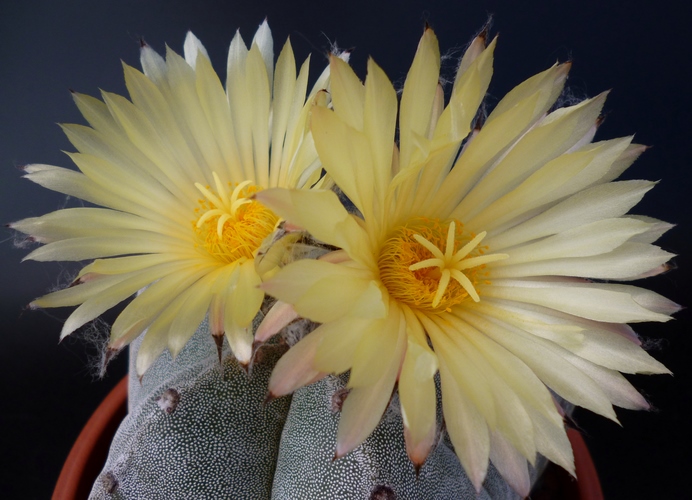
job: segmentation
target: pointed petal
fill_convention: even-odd
[[[209,59],[208,53],[203,45],[197,37],[189,30],[185,38],[184,47],[184,51],[185,59],[190,66],[194,69],[196,65],[196,62],[198,54],[202,54],[205,58]]]
[[[479,493],[487,472],[490,447],[490,441],[488,427],[485,420],[457,383],[457,379],[451,374],[444,359],[440,356],[439,364],[442,388],[442,406],[448,433],[454,446],[455,451],[477,492]]]
[[[384,319],[373,321],[355,349],[348,387],[353,388],[373,386],[391,369],[388,358],[396,349],[399,341],[400,327],[405,324],[402,314],[396,309],[392,308],[388,317]]]
[[[76,309],[72,313],[63,326],[61,334],[61,339],[68,335],[81,326],[99,316],[104,312],[126,299],[142,288],[176,270],[179,266],[178,262],[157,265],[139,272],[134,272],[121,277],[114,277],[110,286],[99,293],[93,294]],[[43,308],[51,298],[46,296],[33,302],[38,306]]]
[[[538,452],[551,461],[561,466],[575,478],[575,470],[574,459],[571,445],[565,430],[564,425],[556,425],[547,419],[538,411],[528,408],[528,410],[534,423],[534,433]]]
[[[245,327],[250,324],[257,314],[264,298],[264,292],[258,288],[261,281],[255,270],[254,261],[248,260],[238,267],[238,271],[237,282],[233,291],[230,295],[231,306],[230,312],[233,318],[233,322],[238,326]]]
[[[120,349],[138,337],[177,296],[208,272],[208,269],[181,268],[174,273],[160,279],[149,286],[130,303],[117,318],[112,326],[109,347],[115,349]]]
[[[140,57],[140,61],[144,74],[156,84],[160,84],[165,81],[167,70],[165,60],[154,50],[149,45],[145,45],[141,47]]]
[[[368,74],[365,84],[365,91],[364,132],[369,138],[372,162],[371,168],[373,172],[372,176],[373,184],[370,188],[374,191],[376,203],[383,204],[388,182],[391,176],[391,169],[397,111],[397,97],[394,88],[382,69],[370,58],[368,64]],[[385,206],[380,206],[380,210],[384,210]]]
[[[628,147],[611,166],[607,173],[598,181],[603,183],[612,181],[619,177],[623,172],[629,168],[632,164],[642,153],[648,149],[649,147],[638,144],[630,144]]]
[[[432,29],[426,29],[419,43],[415,57],[406,78],[401,100],[399,123],[400,123],[400,160],[402,165],[406,166],[410,164],[416,145],[415,136],[427,136],[433,100],[434,100],[439,79],[440,63],[440,56],[437,38]]]
[[[333,192],[320,190],[316,191],[271,189],[267,189],[257,193],[256,199],[290,222],[306,229],[317,239],[334,245],[347,251],[350,257],[365,265],[374,267],[374,258],[370,250],[366,234],[353,216],[349,214]]]
[[[612,251],[634,236],[646,232],[650,225],[643,222],[625,218],[616,218],[614,219],[606,219],[582,225],[575,228],[563,231],[534,243],[521,246],[512,250],[508,258],[496,263],[494,267],[559,258],[576,257],[586,257],[601,254]]]
[[[252,44],[258,46],[266,67],[268,78],[270,85],[273,81],[274,60],[273,45],[273,38],[266,18],[260,25],[253,38]]]
[[[545,384],[556,392],[562,397],[573,403],[586,408],[617,422],[610,400],[593,380],[560,355],[545,347],[539,338],[523,335],[521,330],[510,325],[489,321],[476,315],[459,310],[458,316],[506,348],[523,361],[538,375]]]
[[[531,485],[527,463],[526,459],[512,447],[510,443],[499,432],[490,432],[490,459],[505,480],[522,498],[529,496]]]
[[[370,219],[373,214],[373,203],[374,195],[372,188],[374,182],[372,165],[373,161],[368,137],[362,132],[350,126],[334,112],[324,107],[312,107],[311,130],[317,151],[325,169],[334,179],[337,184],[360,211],[366,219]]]
[[[228,312],[228,307],[224,316],[224,329],[226,338],[235,357],[241,365],[247,366],[250,362],[252,357],[253,336],[249,326],[241,327],[234,323],[232,317]]]
[[[552,113],[534,128],[525,134],[509,152],[500,161],[472,190],[454,211],[469,220],[486,206],[513,188],[542,166],[563,154],[581,138],[596,120],[604,103],[606,95],[602,95],[569,108],[562,108]],[[623,144],[622,151],[627,146]]]
[[[363,131],[363,115],[365,100],[365,91],[363,85],[350,66],[345,61],[331,54],[330,59],[330,84],[333,104],[336,113],[341,120],[348,126],[358,131]]]
[[[278,185],[284,147],[289,145],[290,137],[286,137],[291,131],[288,126],[291,110],[296,104],[304,102],[304,89],[302,97],[294,96],[296,88],[296,63],[292,48],[289,40],[287,40],[277,60],[275,76],[273,84],[271,155],[270,178],[268,187]]]
[[[496,235],[489,235],[484,242],[491,248],[496,251],[528,241],[603,219],[622,216],[641,200],[644,195],[656,184],[648,181],[632,180],[598,185],[575,194],[560,203],[536,216],[506,231]]]
[[[670,319],[669,315],[658,312],[641,305],[633,296],[634,289],[621,289],[606,288],[598,284],[586,284],[582,286],[570,286],[566,284],[499,279],[494,281],[492,286],[483,289],[486,296],[540,305],[555,309],[559,311],[593,320],[616,323],[626,323],[646,321],[655,321],[664,322]]]
[[[393,349],[385,353],[380,353],[380,362],[386,366],[384,373],[372,385],[353,388],[343,406],[337,434],[336,457],[341,457],[361,444],[374,429],[380,420],[389,403],[396,378],[400,368],[406,345],[405,323],[402,317],[397,317],[397,321],[387,326],[388,331],[381,334],[390,335],[395,339]]]
[[[271,397],[278,397],[289,394],[299,388],[311,382],[322,373],[314,368],[313,362],[317,349],[327,330],[324,325],[319,327],[301,340],[280,358],[270,377],[268,389]]]
[[[285,303],[281,301],[277,301],[268,312],[258,327],[255,333],[255,342],[264,342],[280,331],[299,316],[291,304]]]
[[[182,299],[178,312],[172,320],[169,328],[167,345],[171,355],[175,358],[187,343],[204,319],[209,309],[213,294],[214,282],[223,271],[223,268],[212,271],[203,277],[193,285],[187,288],[180,296]]]
[[[455,78],[455,86],[460,77],[464,75],[464,74],[475,60],[482,54],[486,47],[487,33],[485,29],[480,35],[475,37],[469,45],[464,53],[457,69],[457,72]]]
[[[459,208],[452,213],[456,217],[461,217],[468,221],[469,230],[478,226],[489,232],[500,225],[532,210],[580,191],[595,183],[632,139],[628,137],[590,145],[588,149],[561,155],[542,166],[521,183],[496,200],[492,195],[471,209],[471,213],[461,213],[466,209]]]
[[[449,339],[448,331],[444,330],[435,322],[421,314],[419,317],[435,348],[440,364],[445,360],[449,375],[454,377],[454,387],[464,392],[464,399],[469,401],[477,412],[491,428],[496,428],[498,420],[498,409],[493,395],[492,388],[485,375],[476,368],[463,350]]]
[[[206,301],[206,288],[196,291],[194,285],[187,288],[181,293],[163,310],[149,327],[140,346],[135,365],[138,375],[142,376],[156,360],[159,356],[171,343],[174,349],[185,344],[193,334],[203,319],[209,302],[203,307],[199,307],[192,295],[199,294],[203,296],[201,302]],[[178,323],[185,328],[171,329],[177,319],[183,317],[184,324]],[[187,301],[193,298],[189,305],[191,309],[187,311]],[[177,336],[180,340],[171,340],[172,336]],[[197,325],[191,320],[198,319]]]
[[[428,456],[437,436],[436,403],[436,392],[434,380],[434,376],[438,368],[437,358],[427,346],[422,346],[409,337],[407,349],[399,378],[399,391],[407,454],[416,467],[420,467]]]
[[[313,367],[321,372],[339,374],[350,369],[353,365],[356,352],[361,340],[366,336],[376,336],[380,335],[381,322],[357,318],[346,317],[320,325],[323,337],[316,351],[313,361]]]
[[[676,255],[664,251],[655,246],[628,242],[613,251],[589,257],[561,258],[500,267],[493,270],[493,278],[515,278],[535,276],[568,276],[609,280],[634,280],[645,276],[658,274],[668,269],[664,264]]]
[[[444,184],[440,188],[438,197],[433,200],[433,209],[442,213],[449,213],[462,199],[496,161],[547,111],[559,94],[565,81],[566,71],[564,65],[555,67],[537,75],[518,86],[500,101],[478,134],[464,149]]]

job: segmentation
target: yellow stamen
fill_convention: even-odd
[[[454,255],[453,260],[457,262],[461,260],[465,257],[475,248],[476,248],[485,237],[487,233],[483,232],[476,236],[469,242],[465,245]]]
[[[416,218],[396,229],[382,247],[378,260],[381,280],[394,298],[415,308],[429,312],[441,312],[446,311],[470,297],[473,301],[480,301],[478,285],[488,283],[486,264],[508,257],[504,254],[483,255],[486,249],[479,245],[486,235],[485,231],[477,235],[464,233],[462,223],[453,220],[447,224],[435,219]]]
[[[218,175],[214,171],[213,175],[216,192],[212,191],[209,186],[195,185],[205,198],[199,200],[200,208],[195,210],[200,215],[193,225],[199,246],[204,249],[213,257],[223,262],[230,263],[252,259],[266,237],[273,232],[278,218],[273,212],[257,202],[249,198],[261,188],[253,186],[251,181],[245,181],[235,186],[229,198],[229,189],[224,187]]]

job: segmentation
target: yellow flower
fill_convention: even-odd
[[[440,56],[435,35],[429,28],[423,35],[403,89],[397,122],[397,95],[389,80],[371,59],[365,84],[337,57],[331,60],[333,110],[317,106],[312,113],[312,131],[323,166],[361,214],[349,215],[333,192],[272,189],[256,194],[257,199],[324,242],[342,248],[322,259],[292,262],[261,286],[265,291],[321,325],[292,348],[278,363],[268,388],[273,396],[285,395],[328,374],[350,371],[350,393],[344,404],[337,437],[336,456],[341,457],[364,441],[378,423],[397,381],[407,449],[414,466],[423,465],[437,434],[435,374],[439,371],[446,428],[462,464],[478,490],[485,478],[489,458],[518,493],[529,494],[527,460],[533,464],[537,452],[574,473],[571,449],[551,392],[616,421],[613,405],[637,410],[649,405],[620,373],[670,373],[642,349],[628,322],[667,321],[678,306],[659,295],[638,287],[589,280],[631,280],[663,271],[671,255],[650,244],[670,226],[651,219],[625,215],[655,183],[637,180],[612,182],[644,149],[625,138],[591,143],[606,94],[548,113],[562,90],[570,64],[557,65],[523,82],[502,99],[481,126],[471,129],[491,78],[494,41],[486,47],[484,36],[478,37],[463,56],[447,106],[439,82]],[[259,341],[277,329],[260,326]],[[285,305],[275,315],[287,314]]]
[[[32,307],[79,306],[65,322],[61,339],[147,286],[119,315],[112,328],[109,348],[119,350],[147,329],[137,360],[137,370],[141,375],[166,347],[176,356],[208,313],[211,330],[221,349],[224,333],[237,359],[246,365],[250,360],[252,341],[251,324],[264,298],[254,260],[264,239],[274,231],[279,217],[250,198],[260,190],[278,186],[298,188],[314,185],[322,171],[307,124],[314,97],[326,100],[327,67],[306,99],[309,59],[297,70],[290,42],[286,42],[274,68],[273,41],[267,22],[260,25],[249,50],[238,32],[231,43],[228,57],[226,91],[213,69],[203,45],[189,32],[184,45],[184,58],[168,49],[165,60],[146,44],[141,51],[143,73],[125,64],[125,79],[131,100],[104,91],[102,101],[75,93],[74,100],[90,126],[66,125],[62,127],[78,152],[69,154],[81,172],[47,165],[30,165],[25,168],[27,178],[48,188],[105,208],[78,208],[61,210],[39,217],[22,220],[10,226],[45,244],[25,257],[36,261],[98,259],[84,267],[73,285],[33,301]]]

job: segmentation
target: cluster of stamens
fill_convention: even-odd
[[[419,218],[399,227],[384,244],[378,259],[381,280],[394,298],[417,309],[433,312],[450,311],[452,306],[459,304],[469,297],[477,303],[480,299],[477,286],[482,282],[489,285],[487,267],[488,263],[508,258],[506,254],[495,254],[485,255],[488,248],[480,245],[487,233],[473,234],[464,233],[462,223],[453,220],[447,225],[436,219]]]
[[[198,201],[200,205],[195,211],[198,217],[193,226],[199,244],[212,256],[222,261],[230,263],[239,260],[251,259],[263,241],[275,228],[278,218],[273,212],[250,198],[260,189],[250,181],[245,181],[235,186],[229,194],[231,186],[224,186],[214,171],[215,191],[198,183],[194,184],[204,197]]]

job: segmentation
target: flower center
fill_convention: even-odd
[[[437,219],[417,218],[397,228],[383,246],[378,259],[381,281],[395,299],[417,309],[429,312],[443,312],[471,297],[474,301],[479,302],[478,286],[480,283],[489,284],[486,264],[495,261],[507,258],[506,254],[495,254],[485,255],[487,247],[479,245],[487,233],[476,234],[463,232],[463,224],[457,221],[444,223]]]
[[[261,189],[248,181],[237,184],[229,195],[229,189],[223,186],[217,174],[213,172],[216,192],[198,183],[194,184],[204,197],[199,200],[200,207],[194,210],[199,217],[193,225],[199,244],[211,255],[217,259],[229,263],[252,258],[263,241],[275,228],[278,218],[272,211],[249,197]]]

